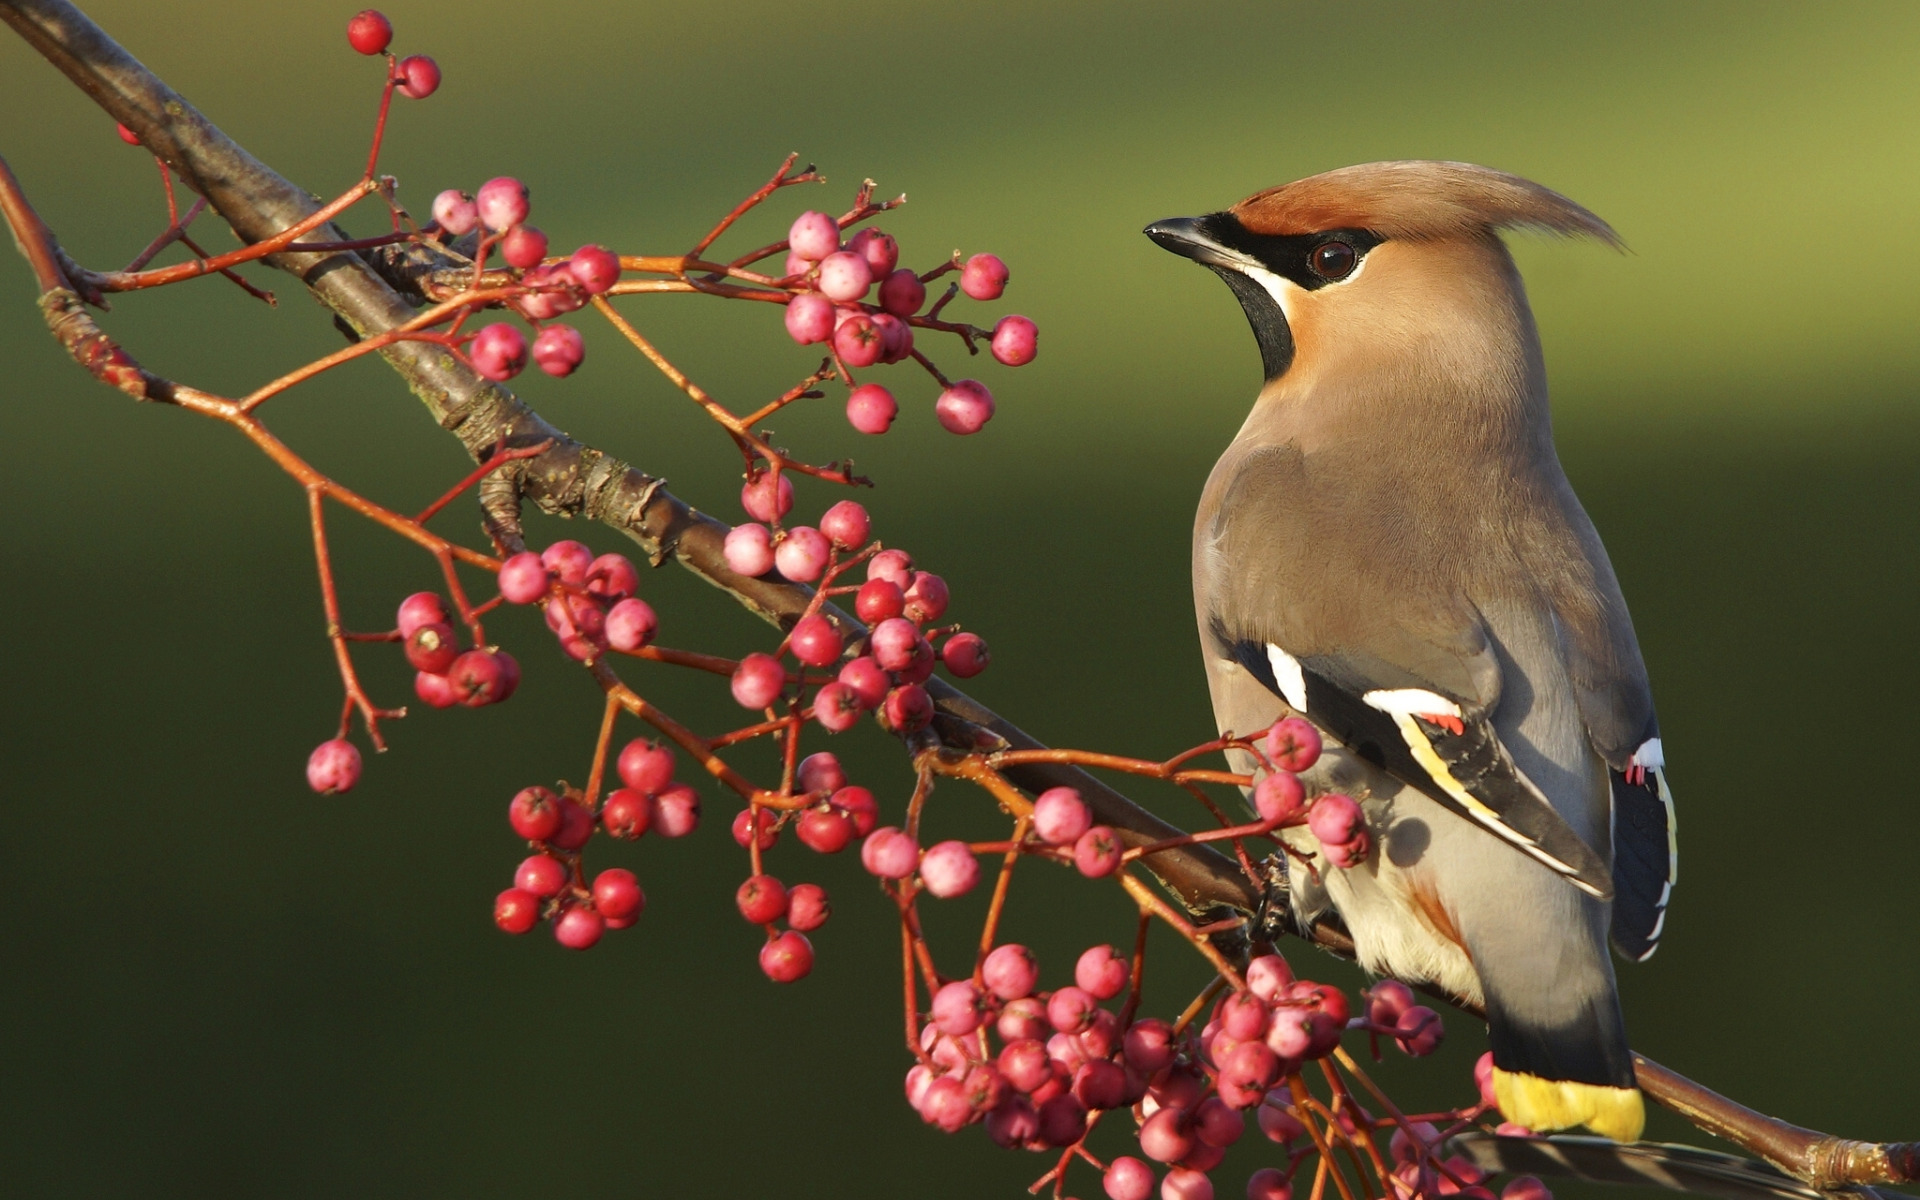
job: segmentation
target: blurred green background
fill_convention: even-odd
[[[984,363],[1001,412],[979,438],[941,435],[923,377],[894,373],[907,410],[889,438],[861,439],[826,401],[780,420],[781,440],[817,460],[852,452],[877,480],[878,530],[952,581],[956,615],[991,639],[998,661],[974,691],[1054,743],[1163,755],[1210,733],[1185,585],[1187,522],[1202,480],[1258,383],[1256,351],[1227,289],[1138,235],[1147,220],[1217,208],[1256,188],[1351,162],[1403,156],[1472,159],[1540,179],[1609,218],[1633,249],[1520,241],[1554,381],[1562,454],[1624,577],[1660,701],[1687,852],[1665,949],[1621,978],[1635,1046],[1762,1109],[1855,1138],[1920,1137],[1920,1043],[1904,1006],[1916,989],[1915,605],[1920,457],[1920,227],[1915,221],[1920,9],[1910,4],[647,4],[391,3],[399,51],[435,54],[447,83],[428,103],[400,101],[384,161],[419,212],[438,189],[520,174],[554,243],[675,253],[795,148],[829,175],[827,189],[784,196],[738,243],[771,239],[803,205],[839,209],[864,174],[914,202],[884,222],[922,268],[956,247],[1004,254],[1015,275],[1004,305],[1040,323],[1044,353],[1018,374]],[[641,872],[652,911],[588,955],[494,931],[488,905],[519,857],[501,811],[522,784],[584,774],[599,704],[524,611],[489,624],[526,664],[523,692],[506,708],[409,717],[350,797],[315,799],[299,768],[338,713],[298,492],[231,433],[175,411],[131,405],[63,362],[36,319],[29,273],[12,255],[0,269],[7,687],[0,699],[0,796],[7,810],[0,911],[0,1190],[19,1196],[1016,1195],[1041,1162],[924,1129],[901,1101],[892,926],[853,862],[778,849],[773,870],[822,882],[840,899],[812,978],[786,991],[765,983],[729,898],[742,870],[716,795],[698,837],[599,852]],[[362,161],[379,72],[340,36],[352,5],[93,3],[105,28],[265,161],[319,194],[350,184]],[[69,85],[10,36],[0,38],[0,147],[72,253],[99,268],[127,261],[162,225],[154,167]],[[253,270],[283,301],[271,311],[217,280],[119,300],[106,325],[155,370],[231,394],[339,344],[297,284]],[[574,380],[527,379],[521,392],[560,426],[668,476],[681,496],[732,517],[738,467],[721,435],[599,326],[584,320],[591,354]],[[460,455],[383,368],[364,362],[273,404],[274,427],[338,477],[406,510],[458,477]],[[737,407],[758,404],[811,367],[768,310],[684,296],[624,303],[669,355]],[[1016,888],[1012,934],[1032,941],[1057,984],[1079,946],[1129,935],[1119,903],[1038,870]],[[435,582],[427,560],[340,517],[334,523],[350,624],[380,626],[401,594]],[[767,633],[676,571],[648,577],[668,643],[739,652]],[[1407,1104],[1461,1103],[1483,1033],[1458,1017],[1440,1062],[1381,1068]],[[704,730],[738,720],[720,685],[649,670],[635,682]],[[891,744],[868,729],[835,746],[897,806],[905,777]],[[1173,952],[1157,959],[1150,1002],[1175,1010],[1201,973]],[[937,831],[993,828],[980,797],[953,790],[932,819]],[[406,695],[396,653],[361,655],[383,698]],[[1217,1175],[1227,1197],[1262,1156],[1250,1142]],[[978,896],[937,916],[956,952]],[[1146,794],[1176,820],[1195,816],[1177,795]],[[541,520],[534,535],[614,538]],[[1343,965],[1295,957],[1325,977],[1353,981]],[[1661,1112],[1651,1136],[1694,1136]]]

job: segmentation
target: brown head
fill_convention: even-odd
[[[1507,228],[1528,228],[1566,236],[1588,236],[1617,247],[1621,240],[1605,222],[1564,196],[1522,178],[1471,164],[1433,161],[1392,161],[1343,168],[1260,192],[1219,213],[1155,222],[1143,231],[1158,244],[1213,269],[1232,287],[1254,330],[1268,381],[1352,370],[1466,378],[1494,371],[1516,384],[1537,365],[1538,348],[1520,281],[1498,233]]]

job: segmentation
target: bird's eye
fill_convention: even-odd
[[[1358,257],[1352,246],[1342,241],[1333,240],[1318,245],[1309,253],[1309,266],[1316,275],[1330,281],[1342,280],[1351,274],[1357,264]]]

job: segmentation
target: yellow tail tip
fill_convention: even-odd
[[[1645,1118],[1643,1098],[1637,1089],[1547,1079],[1522,1072],[1507,1072],[1495,1066],[1493,1073],[1494,1089],[1502,1114],[1512,1121],[1533,1130],[1550,1131],[1582,1125],[1617,1142],[1637,1142],[1643,1130]]]

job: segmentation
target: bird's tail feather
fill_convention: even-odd
[[[1449,1139],[1448,1147],[1483,1170],[1580,1179],[1593,1182],[1663,1188],[1729,1200],[1834,1200],[1831,1195],[1817,1191],[1764,1162],[1677,1144],[1647,1142],[1623,1144],[1603,1138],[1571,1135],[1523,1137],[1500,1136],[1474,1131]],[[1877,1200],[1912,1200],[1903,1194],[1861,1187],[1850,1194]]]

